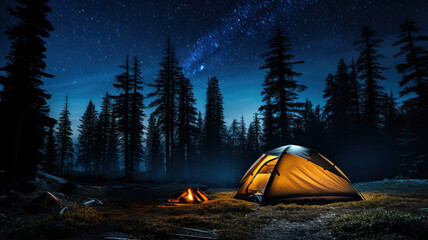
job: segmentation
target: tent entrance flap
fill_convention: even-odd
[[[259,170],[253,178],[247,188],[246,193],[249,194],[254,194],[258,193],[263,194],[265,190],[267,183],[276,164],[277,164],[278,158],[275,158],[263,164],[259,169]]]

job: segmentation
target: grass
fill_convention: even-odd
[[[232,192],[225,191],[210,194],[216,199],[205,203],[184,205],[164,205],[149,203],[138,203],[126,204],[120,208],[116,206],[101,206],[94,208],[77,206],[72,208],[60,217],[57,212],[36,217],[25,224],[10,237],[17,239],[30,239],[36,236],[42,236],[50,226],[61,223],[66,225],[80,233],[96,231],[100,233],[116,231],[125,233],[135,238],[146,239],[169,239],[177,233],[182,233],[182,227],[187,227],[210,231],[215,230],[217,236],[222,239],[246,239],[254,237],[254,232],[270,223],[272,219],[285,219],[292,222],[302,223],[316,219],[324,215],[332,213],[335,217],[329,220],[327,229],[336,237],[340,239],[355,238],[413,238],[417,239],[426,234],[427,225],[426,217],[420,215],[419,209],[428,206],[428,199],[375,193],[365,193],[366,201],[348,202],[317,205],[280,204],[273,206],[265,206],[261,207],[257,204],[231,198]]]
[[[359,209],[369,209],[381,207],[386,208],[398,209],[404,210],[410,212],[416,212],[425,205],[428,206],[428,199],[419,197],[411,196],[396,195],[381,193],[365,193],[364,196],[367,201],[360,201],[342,202],[330,204],[332,206],[337,207]]]
[[[97,210],[89,206],[85,206],[87,207],[81,207],[75,208],[71,211],[66,211],[60,218],[67,223],[73,226],[80,228],[90,228],[98,225],[106,220]]]
[[[330,222],[329,227],[333,234],[340,239],[355,239],[359,238],[364,239],[370,238],[375,239],[399,238],[406,239],[410,238],[419,239],[423,239],[428,233],[426,218],[422,216],[409,213],[404,213],[396,211],[386,210],[373,209],[365,211],[353,211],[350,213],[339,216],[335,218]]]

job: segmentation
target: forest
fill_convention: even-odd
[[[299,83],[300,72],[295,72],[295,66],[305,62],[293,55],[292,40],[281,28],[274,29],[273,36],[266,44],[266,51],[260,54],[265,60],[260,69],[266,75],[260,90],[263,102],[250,123],[245,123],[244,118],[236,119],[229,125],[225,123],[223,109],[224,104],[219,80],[215,76],[208,78],[205,109],[197,109],[191,79],[185,76],[173,45],[173,36],[167,38],[159,63],[158,77],[152,82],[145,81],[140,60],[135,56],[126,57],[118,68],[122,71],[115,79],[114,87],[119,94],[105,93],[100,107],[90,100],[78,126],[77,142],[73,141],[69,107],[74,101],[65,96],[64,107],[58,119],[50,117],[47,101],[51,96],[43,89],[43,79],[55,77],[45,72],[44,38],[48,37],[54,26],[45,18],[50,10],[45,3],[30,10],[38,13],[34,17],[25,7],[10,11],[20,21],[8,27],[6,34],[12,42],[6,65],[2,67],[0,102],[2,136],[0,168],[5,172],[32,177],[38,168],[55,175],[109,178],[157,182],[198,182],[213,185],[234,185],[257,157],[266,150],[289,144],[296,144],[320,150],[342,167],[356,181],[398,177],[428,178],[428,126],[427,94],[428,64],[427,37],[419,34],[418,22],[409,18],[397,27],[394,58],[402,59],[395,70],[403,76],[400,82],[400,95],[396,96],[384,90],[381,82],[386,80],[382,73],[386,68],[379,63],[386,57],[379,53],[383,46],[372,26],[362,26],[359,39],[355,39],[355,60],[348,62],[338,58],[337,71],[326,75],[323,93],[325,104],[314,106],[310,99],[302,100],[298,95],[309,87]],[[149,94],[142,94],[143,88],[151,89]]]

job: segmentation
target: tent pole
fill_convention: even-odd
[[[362,199],[366,201],[365,197],[363,195],[353,183],[350,184],[356,189],[356,190],[361,197]]]

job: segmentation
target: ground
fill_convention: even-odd
[[[134,184],[115,182],[92,184],[74,182],[77,187],[72,193],[59,193],[65,181],[45,174],[39,174],[38,178],[32,182],[38,188],[30,193],[21,193],[14,191],[16,200],[0,206],[0,239],[130,239],[307,239],[424,239],[428,234],[428,180],[388,180],[355,184],[365,197],[365,201],[335,203],[320,205],[280,204],[272,206],[260,206],[255,203],[233,199],[233,189],[205,189],[214,200],[197,204],[175,204],[167,203],[167,198],[176,192],[185,188],[183,184]],[[48,189],[59,201],[46,199],[46,195],[37,203],[34,199]],[[100,200],[84,205],[87,200]]]

